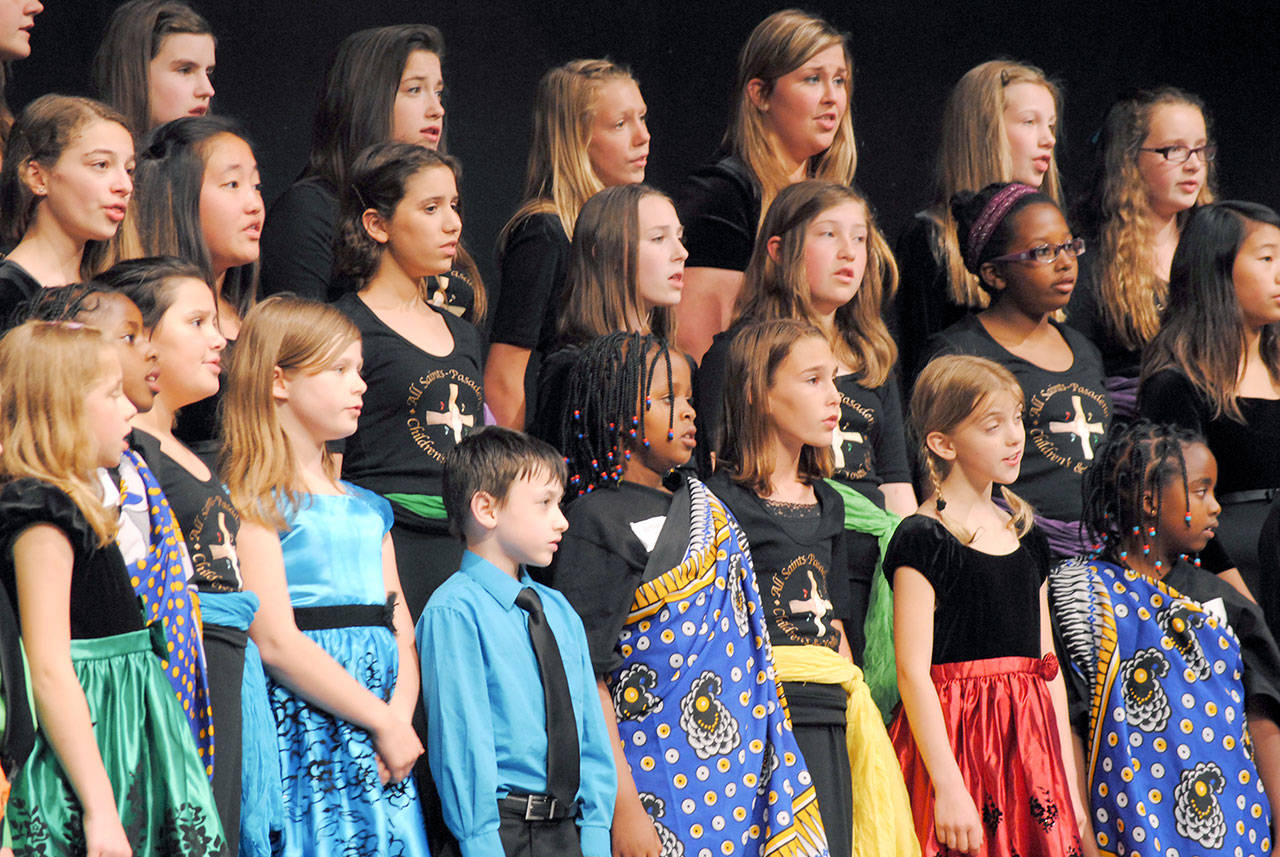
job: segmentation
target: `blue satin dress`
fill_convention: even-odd
[[[385,787],[380,783],[372,738],[365,730],[310,704],[282,685],[268,681],[280,752],[285,816],[283,837],[284,855],[394,855],[398,857],[429,857],[423,820],[413,776]],[[382,571],[382,542],[393,521],[390,503],[376,494],[344,482],[345,495],[305,495],[288,517],[291,528],[280,535],[292,607],[297,608],[385,604],[388,599]],[[398,677],[398,650],[393,632],[386,626],[362,625],[303,631],[379,698],[389,702]]]

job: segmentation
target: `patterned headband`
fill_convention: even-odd
[[[995,194],[983,209],[970,231],[964,258],[967,267],[972,271],[977,268],[979,258],[994,231],[1017,201],[1026,195],[1037,193],[1037,190],[1024,184],[1014,182],[1007,185]]]

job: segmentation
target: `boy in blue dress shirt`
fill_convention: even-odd
[[[518,432],[492,426],[463,440],[447,455],[443,497],[452,529],[467,542],[460,569],[434,592],[417,625],[428,736],[428,757],[444,817],[462,857],[611,857],[610,829],[616,788],[614,763],[581,621],[562,595],[531,580],[523,566],[549,564],[568,525],[559,507],[565,480],[564,460],[551,446]]]

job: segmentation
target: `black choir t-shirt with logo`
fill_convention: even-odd
[[[835,383],[841,398],[839,426],[833,436],[834,467],[833,478],[851,486],[883,508],[884,502],[879,486],[885,483],[907,483],[911,480],[901,402],[897,378],[891,375],[882,386],[872,388],[862,385],[854,374],[837,376]]]
[[[1079,521],[1082,510],[1082,476],[1092,464],[1099,447],[1107,435],[1111,421],[1111,407],[1106,388],[1102,358],[1097,348],[1074,329],[1053,322],[1074,355],[1072,366],[1061,372],[1048,371],[1006,350],[993,339],[976,316],[969,316],[932,338],[931,357],[947,354],[968,354],[990,359],[1010,369],[1024,392],[1024,423],[1027,437],[1019,478],[1012,488],[1035,508],[1038,515],[1067,522]]]
[[[243,583],[236,550],[236,543],[240,522],[238,513],[216,474],[202,481],[161,450],[160,440],[142,430],[135,430],[130,437],[130,445],[141,454],[162,488],[188,548],[194,573],[193,583],[200,592],[221,593],[242,591]]]
[[[353,292],[334,302],[360,330],[363,340],[363,377],[368,385],[357,430],[343,445],[343,477],[378,494],[395,493],[441,495],[445,456],[453,446],[483,426],[483,373],[481,336],[474,326],[440,307],[431,306],[445,321],[454,344],[448,355],[437,356],[420,349],[382,322]]]

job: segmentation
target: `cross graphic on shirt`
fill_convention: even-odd
[[[463,427],[474,427],[474,415],[462,413],[457,404],[459,388],[457,384],[450,383],[449,388],[450,392],[448,406],[440,412],[429,411],[425,413],[425,420],[427,425],[443,425],[449,428],[453,435],[455,444],[462,440],[462,433]]]
[[[858,432],[846,432],[841,430],[837,427],[833,433],[832,447],[834,452],[834,466],[837,470],[845,468],[845,460],[843,447],[846,442],[859,443],[864,443],[864,436]]]
[[[1072,395],[1072,406],[1074,415],[1071,420],[1066,422],[1054,421],[1049,423],[1049,431],[1057,433],[1070,433],[1075,435],[1080,441],[1085,460],[1092,460],[1094,456],[1092,441],[1092,434],[1104,435],[1104,428],[1101,422],[1089,422],[1085,416],[1080,395]]]
[[[805,600],[793,599],[788,602],[788,609],[793,613],[807,612],[812,613],[819,637],[825,636],[827,630],[821,618],[832,610],[831,602],[818,596],[817,584],[812,568],[808,572],[810,596]]]

